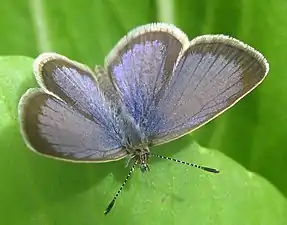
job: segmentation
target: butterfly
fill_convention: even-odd
[[[268,62],[261,53],[238,40],[224,35],[205,35],[189,40],[185,33],[173,25],[162,23],[154,23],[141,26],[134,29],[121,39],[107,56],[103,67],[98,66],[93,70],[87,66],[56,53],[43,53],[36,58],[33,65],[35,77],[40,87],[27,90],[20,99],[18,108],[21,134],[28,147],[35,152],[53,158],[75,162],[105,162],[119,160],[125,158],[132,162],[132,166],[124,183],[106,209],[105,214],[110,211],[123,187],[137,166],[144,172],[149,170],[149,158],[153,156],[172,160],[215,173],[219,170],[158,155],[151,152],[150,147],[169,142],[197,129],[224,112],[261,83],[267,74],[269,69]]]

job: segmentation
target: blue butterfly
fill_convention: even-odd
[[[106,58],[104,67],[97,66],[94,71],[84,65],[69,59],[56,53],[43,53],[34,62],[34,74],[40,88],[29,89],[21,98],[19,104],[19,113],[21,133],[28,147],[37,153],[50,157],[73,162],[103,162],[119,160],[125,158],[133,162],[132,167],[125,181],[107,208],[105,215],[109,212],[113,206],[117,197],[137,165],[144,172],[149,170],[148,160],[152,156],[173,160],[217,174],[218,170],[181,161],[151,153],[149,147],[162,144],[178,138],[202,126],[232,106],[263,81],[269,69],[267,61],[260,53],[249,46],[233,38],[222,35],[203,35],[189,41],[186,35],[179,29],[172,25],[161,23],[156,23],[138,27],[122,38]]]

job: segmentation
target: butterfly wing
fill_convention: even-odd
[[[85,66],[74,62],[64,57],[54,53],[46,53],[41,55],[35,60],[34,67],[34,72],[41,89],[29,89],[22,97],[19,104],[19,112],[21,131],[28,146],[35,151],[44,155],[72,161],[99,161],[116,160],[126,156],[126,152],[122,148],[122,118],[117,115],[116,105],[111,103],[102,93],[93,73]]]
[[[222,113],[233,105],[260,84],[268,72],[269,66],[265,58],[259,52],[237,40],[223,35],[207,35],[198,37],[190,42],[189,46],[182,53],[176,66],[174,67],[172,76],[158,102],[156,102],[148,120],[158,125],[150,134],[150,140],[154,145],[164,143],[181,136],[198,128]],[[155,122],[152,118],[156,118]]]
[[[182,49],[184,43],[188,43],[188,37],[181,31],[173,26],[165,24],[150,24],[139,27],[133,30],[119,42],[106,59],[106,68],[126,108],[129,113],[141,129],[142,133],[147,133],[157,124],[152,124],[147,121],[147,114],[150,107],[158,96],[159,91],[163,88],[169,78],[172,74],[171,72]]]
[[[262,55],[250,47],[237,40],[221,35],[208,35],[199,37],[189,42],[185,34],[173,26],[159,23],[142,26],[134,30],[121,40],[106,60],[106,67],[112,80],[129,112],[135,120],[151,145],[157,145],[179,137],[203,125],[230,107],[259,84],[267,74],[268,68],[267,62]]]

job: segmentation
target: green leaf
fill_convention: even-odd
[[[219,152],[206,149],[199,146],[190,139],[190,135],[168,144],[154,148],[153,151],[187,161],[191,161],[220,169],[220,174],[212,174],[184,165],[165,160],[151,159],[151,172],[143,174],[138,169],[119,197],[113,210],[107,217],[103,215],[104,209],[120,186],[128,172],[124,160],[116,162],[101,164],[77,164],[58,161],[39,156],[28,149],[25,145],[19,132],[17,116],[17,104],[21,95],[27,87],[35,86],[32,73],[32,59],[24,57],[1,57],[0,62],[0,77],[2,82],[0,86],[1,132],[0,141],[1,145],[0,172],[0,198],[1,224],[33,225],[44,224],[67,224],[71,225],[86,224],[176,224],[247,224],[284,224],[287,219],[287,203],[285,198],[267,181],[261,177],[248,171],[231,159]]]

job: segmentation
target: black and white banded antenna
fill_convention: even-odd
[[[219,169],[218,171],[217,169],[199,165],[183,161],[169,157],[159,155],[149,152],[150,155],[161,159],[164,159],[172,161],[183,164],[189,166],[197,168],[203,170],[207,172],[214,173],[219,173]],[[106,215],[110,212],[113,207],[115,203],[117,198],[122,191],[127,182],[129,181],[131,176],[135,170],[135,168],[137,164],[137,162],[135,162],[131,168],[127,176],[117,192],[107,207],[104,213]]]
[[[164,159],[172,161],[183,164],[189,166],[197,168],[208,172],[215,173],[219,173],[219,169],[218,171],[217,169],[208,167],[195,164],[183,161],[169,157],[164,156],[155,154],[154,153],[150,153],[150,155],[154,156],[161,159]]]
[[[104,213],[106,215],[110,212],[114,205],[117,198],[123,189],[126,184],[129,180],[135,169],[135,167],[137,164],[137,162],[135,162],[131,168],[127,176],[117,192],[114,196],[113,198],[107,207]]]

